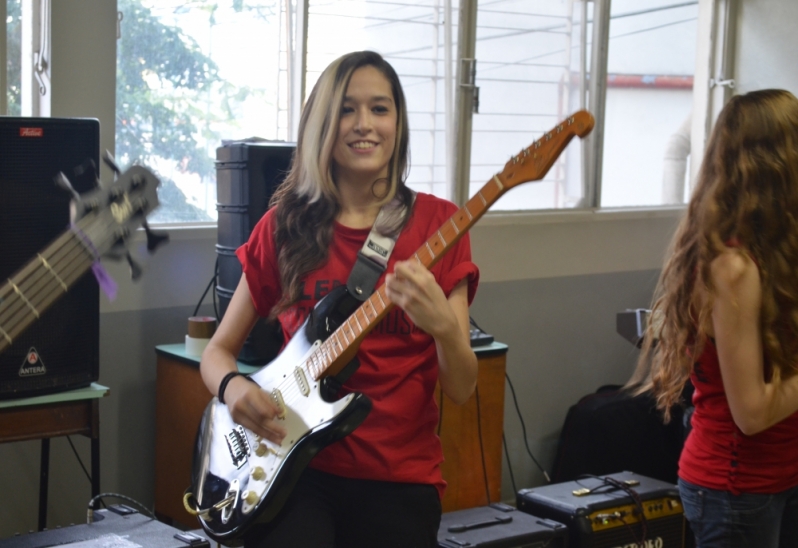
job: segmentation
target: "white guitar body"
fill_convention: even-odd
[[[320,449],[354,430],[365,418],[371,408],[371,402],[363,394],[349,394],[336,401],[328,402],[322,396],[322,381],[314,379],[303,366],[321,344],[321,340],[307,341],[306,321],[277,358],[250,376],[284,409],[282,425],[288,432],[281,445],[265,440],[234,422],[226,405],[213,398],[206,408],[196,442],[193,477],[197,502],[200,508],[208,508],[229,497],[234,497],[233,503],[200,519],[204,528],[220,541],[238,538],[241,534],[241,527],[255,522],[271,520],[279,509],[305,466]]]

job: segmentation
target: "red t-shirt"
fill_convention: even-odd
[[[776,493],[798,485],[798,412],[766,430],[751,436],[744,435],[734,422],[724,391],[717,351],[713,341],[708,339],[703,351],[693,368],[691,379],[695,388],[693,402],[695,409],[691,419],[692,429],[685,443],[679,462],[679,476],[690,483],[709,488],[734,493]]]
[[[362,392],[372,400],[373,408],[365,421],[349,435],[321,451],[309,465],[313,468],[345,477],[386,481],[433,484],[442,496],[445,486],[439,468],[443,459],[440,441],[436,434],[439,412],[434,400],[434,392],[438,376],[437,354],[433,338],[415,326],[402,309],[395,307],[363,341],[358,352],[360,367],[344,385],[344,392]],[[278,316],[287,341],[302,324],[316,303],[334,287],[345,284],[370,229],[353,229],[336,223],[327,262],[303,278],[302,296],[294,306]],[[274,241],[274,215],[271,209],[256,225],[248,242],[237,250],[256,309],[261,316],[266,316],[281,296]],[[458,209],[454,204],[427,194],[419,193],[407,224],[397,241],[385,272],[392,272],[396,261],[409,259]],[[478,269],[471,261],[470,243],[467,233],[431,270],[446,295],[463,279],[468,279],[468,302],[473,300],[479,277]],[[378,281],[377,288],[384,282],[384,272]]]

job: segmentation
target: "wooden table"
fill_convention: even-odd
[[[461,407],[444,397],[441,418],[440,433],[445,461],[441,466],[444,479],[449,483],[442,505],[444,512],[484,505],[490,502],[500,501],[501,482],[505,371],[507,346],[500,343],[475,348],[479,366],[477,392]],[[187,513],[182,502],[183,494],[191,481],[190,474],[196,433],[205,408],[212,397],[202,381],[198,368],[199,357],[185,354],[185,344],[157,345],[156,423],[155,514],[163,521],[196,529],[197,519]],[[254,372],[259,368],[239,363],[239,370],[245,373]]]
[[[88,387],[52,394],[9,400],[0,400],[0,443],[41,439],[40,477],[38,530],[46,529],[49,467],[50,438],[78,434],[91,438],[91,486],[92,498],[100,493],[99,411],[99,399],[109,394],[109,388],[93,383]]]

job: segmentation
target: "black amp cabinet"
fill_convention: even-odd
[[[686,521],[676,485],[629,472],[623,472],[600,477],[588,477],[583,479],[522,490],[517,493],[517,508],[524,512],[565,524],[568,528],[568,548],[615,548],[629,546],[639,546],[647,548],[693,548],[694,540]],[[632,492],[620,488],[616,484],[622,484]]]
[[[219,147],[216,152],[218,231],[216,250],[218,263],[218,270],[216,291],[220,306],[219,321],[223,316],[242,274],[242,269],[234,250],[247,241],[254,227],[267,210],[269,202],[274,192],[289,171],[295,148],[295,143],[270,141],[266,142],[232,142]],[[277,324],[261,319],[253,329],[238,357],[239,361],[255,365],[266,364],[277,355],[282,344],[282,335]]]
[[[77,169],[91,161],[99,167],[99,122],[93,119],[23,118],[0,116],[0,280],[5,281],[31,260],[70,225],[70,195],[55,184],[54,177],[60,172],[64,173],[79,193],[95,189],[95,176],[91,169]],[[0,354],[0,399],[4,399],[49,393],[87,386],[99,377],[99,293],[98,284],[92,274],[87,273]],[[9,320],[11,312],[3,310],[0,302],[0,325]]]

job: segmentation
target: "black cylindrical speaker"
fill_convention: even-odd
[[[295,147],[295,143],[277,142],[232,142],[216,149],[218,232],[216,249],[218,264],[216,293],[220,303],[220,322],[242,274],[242,269],[234,251],[247,241],[254,227],[267,210],[269,202],[275,190],[284,179],[290,167]],[[282,333],[277,323],[260,319],[248,337],[238,357],[239,361],[255,365],[265,365],[276,356],[282,345]]]

